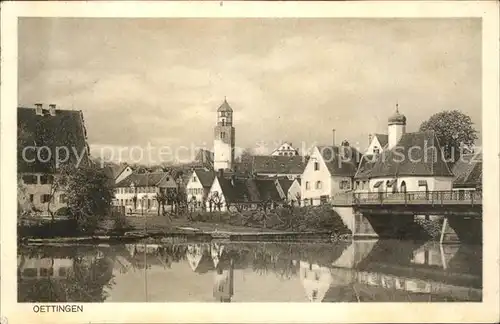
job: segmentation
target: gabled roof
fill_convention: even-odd
[[[380,144],[383,149],[388,143],[388,135],[386,134],[376,134],[378,133],[372,135],[375,137],[376,137]]]
[[[259,155],[257,156],[253,156],[251,168],[253,173],[274,174],[302,174],[304,170],[306,163],[305,158],[301,156],[277,156]]]
[[[443,159],[440,146],[434,131],[427,131],[423,132],[404,133],[396,146],[390,150],[384,151],[379,155],[372,169],[370,176],[371,178],[382,177],[409,176],[453,176],[446,161]]]
[[[117,183],[115,187],[128,187],[132,185],[132,184],[136,187],[150,187],[154,186],[161,187],[175,187],[175,182],[172,177],[172,176],[167,173],[163,172],[154,172],[152,173],[133,173],[129,176]]]
[[[294,181],[286,178],[279,178],[278,180],[279,184],[285,193],[285,194],[287,193],[289,189],[292,185]],[[299,183],[300,185],[300,182]]]
[[[37,115],[34,108],[27,108],[21,107],[17,109],[17,117],[18,137],[17,142],[18,150],[18,155],[17,162],[18,172],[33,172],[50,173],[55,171],[55,157],[56,147],[66,147],[71,151],[68,163],[75,164],[77,160],[74,151],[75,149],[78,155],[83,154],[82,164],[87,164],[89,155],[88,147],[86,139],[86,130],[84,124],[82,112],[78,111],[57,109],[54,116],[50,115],[47,110],[43,110],[43,116]],[[29,146],[33,146],[40,147],[45,146],[49,147],[53,158],[46,162],[42,162],[41,159],[36,158],[36,154],[33,149],[25,151],[26,158],[23,158],[23,149]],[[36,161],[30,162],[33,158]]]
[[[283,142],[279,147],[275,149],[272,153],[273,154],[276,152],[284,151],[289,152],[293,151],[294,156],[295,155],[299,155],[298,150],[293,147],[292,144],[292,143],[287,142]]]
[[[318,149],[329,171],[332,176],[346,176],[353,177],[356,172],[358,163],[362,156],[357,149],[349,146],[317,146],[317,150]]]
[[[376,157],[375,155],[368,154],[364,154],[358,166],[355,176],[356,179],[368,179],[370,176],[373,166],[375,165]]]
[[[271,200],[276,202],[277,201],[281,201],[282,199],[281,195],[280,195],[277,187],[276,186],[275,179],[254,179],[255,183],[258,190],[260,200],[264,201]]]
[[[476,187],[481,186],[482,182],[482,155],[469,154],[465,155],[462,155],[460,159],[454,164],[452,171],[455,177],[453,184],[456,187]]]
[[[227,202],[256,202],[260,201],[260,195],[257,187],[255,183],[256,182],[249,178],[235,177],[224,177],[217,176],[217,179],[222,190],[222,194],[223,194]]]
[[[202,169],[197,169],[193,171],[196,173],[196,174],[199,181],[204,188],[210,188],[212,184],[215,177],[215,172],[213,171],[209,171]]]
[[[278,201],[282,200],[275,183],[275,179],[260,179],[244,177],[239,177],[235,176],[231,177],[224,177],[216,176],[219,183],[226,201],[230,203],[239,202],[258,202],[270,199],[274,201]]]

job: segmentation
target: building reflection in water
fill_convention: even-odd
[[[303,299],[313,302],[451,301],[482,301],[481,252],[480,247],[394,241],[355,241],[349,244],[294,243],[230,243],[128,244],[96,249],[74,255],[73,248],[45,250],[39,253],[21,253],[18,257],[19,290],[26,295],[20,301],[37,300],[29,282],[37,282],[43,292],[42,280],[50,279],[52,287],[56,281],[75,283],[83,288],[77,290],[82,293],[99,278],[100,286],[109,286],[108,292],[114,292],[109,271],[116,270],[112,275],[130,279],[120,281],[122,286],[131,286],[133,290],[140,291],[144,287],[144,296],[128,297],[115,294],[112,300],[147,301],[151,299],[168,301],[173,298],[180,301],[185,298],[160,290],[181,287],[185,292],[209,284],[213,291],[206,290],[203,300],[222,302],[234,302],[235,284],[244,292],[238,299],[281,301],[280,294],[259,296],[261,290],[253,290],[243,281],[235,280],[235,272],[240,271],[254,282],[265,281],[268,289],[288,289],[295,294],[293,300]],[[77,295],[58,297],[47,294],[42,300],[51,301],[66,300],[75,302],[89,300]],[[153,276],[165,280],[178,276],[186,279],[167,285],[165,289],[148,279]],[[100,287],[95,293],[92,301],[102,301],[105,297],[99,295]],[[195,274],[196,280],[189,279],[183,264]],[[127,275],[131,270],[136,273]]]

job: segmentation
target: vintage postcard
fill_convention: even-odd
[[[499,322],[499,9],[497,1],[392,2],[76,2],[2,2],[1,37],[1,323],[69,323],[286,322],[336,323],[369,322]]]

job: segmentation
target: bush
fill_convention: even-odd
[[[229,224],[233,225],[291,231],[331,231],[340,234],[346,234],[350,233],[349,229],[344,225],[342,220],[339,215],[327,206],[309,206],[305,207],[281,207],[265,212],[262,210],[247,210],[240,212],[207,212],[194,214],[190,220],[204,222]]]

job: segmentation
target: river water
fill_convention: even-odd
[[[45,246],[23,246],[18,249],[18,302],[399,302],[482,301],[482,246],[458,245],[441,245],[433,242],[421,243],[387,240],[331,243],[215,243],[172,242],[163,244],[130,244],[93,246],[89,245]]]

